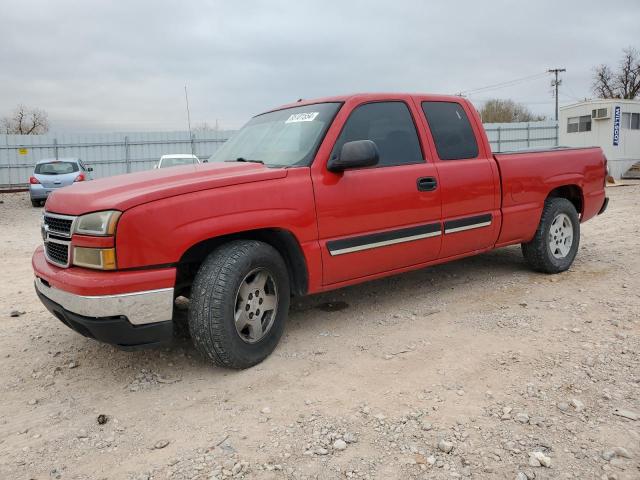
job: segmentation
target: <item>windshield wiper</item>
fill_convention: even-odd
[[[247,159],[243,157],[239,157],[234,160],[224,160],[227,162],[244,162],[257,163],[264,164],[264,162],[260,160],[251,159]]]

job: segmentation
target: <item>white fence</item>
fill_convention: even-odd
[[[493,152],[502,152],[522,149],[552,147],[558,145],[558,123],[554,121],[541,121],[539,122],[503,123],[493,123],[484,125],[489,140],[492,148]]]
[[[193,153],[202,158],[206,158],[214,153],[229,137],[234,131],[210,131],[192,134],[191,138],[187,132],[163,132],[141,133],[64,135],[0,135],[0,189],[13,189],[24,188],[36,162],[42,159],[71,157],[80,158],[94,169],[93,175],[97,178],[150,169],[161,155],[177,153]],[[524,123],[484,124],[494,152],[514,150],[526,148],[538,148],[558,145],[557,122],[532,122]]]

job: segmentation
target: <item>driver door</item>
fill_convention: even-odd
[[[441,245],[441,201],[435,165],[425,160],[426,142],[421,144],[415,120],[417,114],[411,102],[403,98],[391,98],[387,101],[352,105],[350,113],[328,157],[323,159],[321,167],[312,170],[320,242],[323,264],[323,285],[330,285],[375,275],[438,259]],[[329,172],[326,167],[329,157],[338,156],[343,144],[355,140],[370,140],[377,144],[380,162],[375,167],[351,169],[338,173]]]

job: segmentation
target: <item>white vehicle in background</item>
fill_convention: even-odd
[[[201,162],[197,156],[190,154],[172,154],[161,156],[160,160],[153,168],[163,168],[188,165],[193,165],[201,163]]]

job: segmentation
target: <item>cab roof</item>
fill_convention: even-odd
[[[312,99],[302,99],[267,111],[274,111],[289,108],[319,103],[346,102],[351,100],[366,101],[372,101],[388,99],[406,99],[415,97],[424,98],[435,101],[452,101],[459,102],[466,99],[463,97],[455,95],[432,94],[426,93],[413,93],[391,92],[379,92],[375,93],[355,93],[343,95],[324,97]]]

